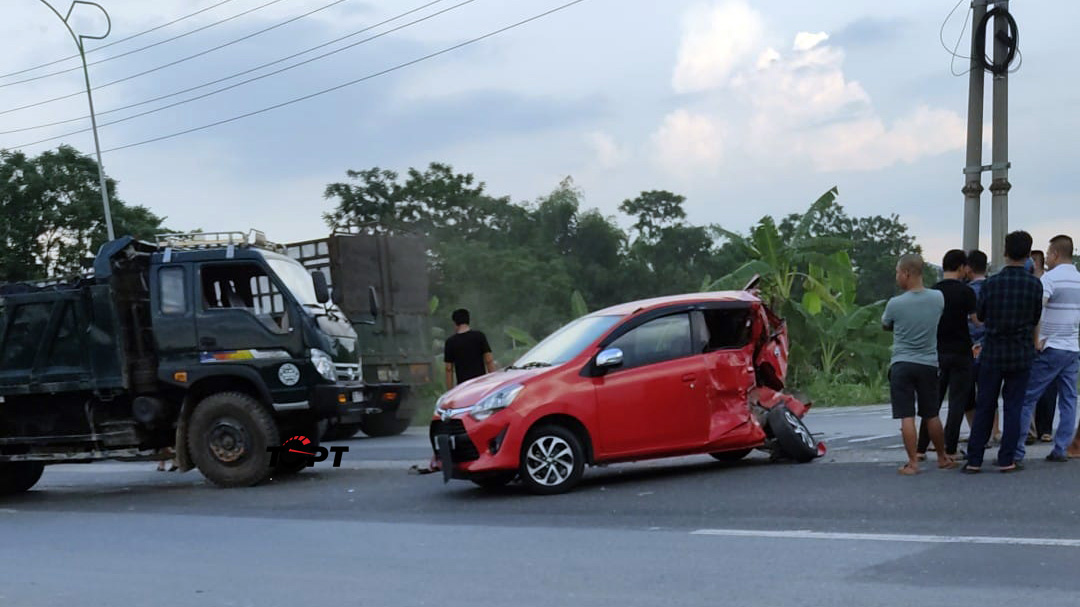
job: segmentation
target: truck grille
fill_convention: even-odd
[[[360,365],[356,364],[339,363],[335,363],[336,374],[339,381],[356,381],[361,379]]]
[[[452,437],[452,457],[455,462],[465,462],[479,460],[479,453],[476,447],[468,436],[463,423],[461,419],[452,419],[447,421],[437,420],[432,421],[430,428],[430,440],[433,450],[437,450],[435,437],[440,434],[446,434]]]

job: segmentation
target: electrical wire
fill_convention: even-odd
[[[199,100],[287,71],[364,44],[472,3],[477,0],[464,0],[457,4],[335,50],[316,56],[283,68],[190,98],[99,125],[103,127],[127,121]],[[163,99],[201,88],[242,75],[308,52],[313,49],[309,49],[286,58],[260,66],[223,78],[179,92],[100,113],[98,115],[109,113]],[[381,26],[445,0],[436,0],[426,4],[338,39],[350,37]],[[15,148],[27,147],[90,131],[91,129],[87,128],[15,146]],[[10,131],[0,132],[0,134],[29,130],[42,127],[27,127]],[[61,122],[79,121],[90,116],[84,117]],[[322,45],[332,44],[335,40]]]
[[[965,15],[965,19],[953,50],[951,51],[950,70],[953,76],[960,77],[970,73],[971,67],[964,71],[959,73],[956,72],[955,67],[955,60],[959,57],[970,61],[970,57],[959,55],[957,52],[962,41],[972,14],[972,11],[966,11]]]
[[[293,18],[209,49],[157,67],[126,78],[130,79],[173,66],[227,47],[284,26],[313,14],[329,8],[347,0],[334,0],[328,4]],[[174,38],[165,40],[94,62],[89,62],[87,66],[92,66],[143,51],[206,28],[200,28]],[[8,83],[0,84],[0,88],[18,85],[80,70],[81,66],[71,68]],[[264,4],[233,16],[217,23],[219,24],[238,17],[270,6],[284,0],[272,0]]]
[[[118,151],[177,137],[230,123],[307,100],[385,75],[417,64],[479,42],[569,8],[587,0],[573,0],[544,12],[479,36],[409,61],[394,66],[323,90],[249,112],[203,125],[148,139],[107,149],[103,153]]]
[[[958,0],[957,3],[944,19],[939,31],[939,41],[942,47],[946,52],[951,54],[956,58],[956,51],[949,48],[946,43],[944,37],[944,31],[947,25],[955,13],[966,0]],[[966,22],[963,29],[966,29]],[[963,57],[962,58],[967,59],[967,57]],[[959,43],[957,43],[958,48]]]
[[[87,49],[84,53],[88,54],[102,50],[164,28],[211,10],[234,0],[221,0],[215,4],[157,26],[91,49]],[[79,58],[80,54],[75,54],[66,57],[21,70],[4,74],[0,74],[0,78],[5,78],[25,73],[66,61]]]

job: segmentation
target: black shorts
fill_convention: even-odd
[[[898,362],[891,365],[889,370],[890,390],[893,418],[898,419],[916,417],[916,400],[918,404],[917,415],[925,419],[939,416],[941,404],[938,394],[938,369],[934,366],[905,362]]]

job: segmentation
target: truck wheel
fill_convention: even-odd
[[[768,424],[782,452],[789,457],[800,463],[805,463],[814,459],[817,455],[817,447],[812,435],[801,419],[794,414],[783,405],[778,405],[771,410],[768,415]]]
[[[361,424],[356,423],[352,424],[334,424],[329,427],[322,438],[326,441],[332,441],[343,440],[354,437],[361,429]]]
[[[528,433],[520,458],[520,467],[519,474],[525,487],[534,494],[545,495],[564,493],[572,489],[582,478],[585,464],[584,451],[578,438],[573,432],[562,426],[551,425],[538,427]]]
[[[11,495],[28,491],[36,484],[42,475],[44,468],[44,464],[39,462],[9,462],[0,464],[0,496]]]
[[[360,422],[360,427],[367,436],[374,437],[382,437],[398,435],[405,431],[410,424],[411,419],[398,419],[395,412],[388,412],[375,415],[365,416],[362,422]]]
[[[742,459],[751,453],[753,449],[740,449],[740,450],[717,452],[709,453],[715,459],[722,462],[734,462]]]
[[[257,400],[247,394],[236,392],[223,392],[206,397],[197,406],[191,417],[189,433],[189,450],[193,461],[203,475],[217,485],[223,487],[252,486],[266,479],[271,473],[269,447],[280,445],[277,426],[270,414]]]

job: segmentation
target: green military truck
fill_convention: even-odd
[[[133,461],[175,458],[181,470],[196,468],[213,483],[225,487],[254,485],[274,474],[294,473],[311,464],[311,457],[271,457],[283,443],[301,436],[313,452],[328,421],[361,419],[368,415],[395,415],[402,400],[401,384],[364,382],[358,377],[358,334],[333,302],[323,274],[310,272],[257,232],[171,235],[152,244],[125,237],[105,244],[96,257],[91,277],[45,287],[22,284],[0,285],[0,495],[26,491],[38,481],[45,465],[110,459]],[[368,313],[374,319],[379,309],[372,289]]]
[[[331,286],[334,297],[360,337],[362,378],[367,382],[379,384],[393,383],[412,388],[432,381],[432,365],[426,243],[422,237],[409,235],[377,235],[337,232],[327,238],[287,244],[287,254],[301,263],[309,270],[322,272]],[[327,440],[347,438],[361,431],[372,437],[387,436],[401,433],[408,427],[417,406],[414,392],[409,390],[402,405],[394,413],[368,414],[359,419],[343,419],[331,423],[326,435]],[[368,292],[373,285],[381,298],[381,316],[372,323],[367,312]]]

